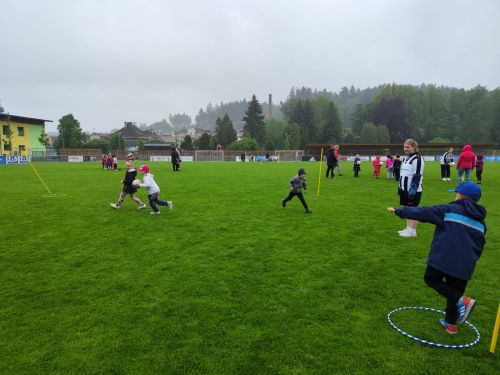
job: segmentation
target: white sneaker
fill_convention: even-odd
[[[406,231],[399,233],[399,236],[402,237],[417,237],[417,234],[415,230],[410,230]]]
[[[447,181],[451,181],[451,178],[447,178]]]
[[[157,212],[153,211],[149,213],[152,215],[159,215],[160,213],[160,211],[155,211]]]
[[[172,209],[173,207],[173,202],[171,201],[167,201],[167,205],[169,209]]]
[[[141,204],[143,205],[138,206],[138,209],[142,209],[147,208],[146,204]]]
[[[447,181],[447,178],[442,178],[442,181]]]
[[[408,228],[405,228],[405,229],[398,231],[398,234],[405,232],[409,231],[408,230]]]
[[[111,203],[113,204],[110,204],[111,207],[115,209],[119,209],[121,207],[119,205],[115,204]]]

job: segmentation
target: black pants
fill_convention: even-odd
[[[308,206],[303,196],[302,192],[290,192],[289,194],[283,201],[286,205],[286,202],[290,201],[294,196],[297,196],[301,202],[303,206],[306,211],[308,210]]]
[[[335,165],[328,165],[327,168],[326,176],[328,179],[329,173],[331,170],[331,178],[334,178],[334,171]]]
[[[464,293],[468,282],[467,280],[462,280],[446,274],[436,269],[429,265],[427,266],[424,277],[425,283],[447,299],[447,303],[445,311],[446,312],[445,319],[448,324],[457,324],[458,312],[457,303]]]
[[[478,182],[481,182],[482,172],[482,170],[477,170],[476,168],[476,177]]]
[[[354,177],[359,177],[359,175],[360,167],[357,165],[353,167],[354,173]]]
[[[441,165],[441,174],[442,178],[450,178],[450,165]]]
[[[173,171],[179,171],[180,167],[180,164],[175,162],[176,163],[172,163]]]

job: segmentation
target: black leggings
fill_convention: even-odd
[[[450,165],[441,165],[441,177],[444,178],[450,178]]]
[[[447,303],[445,311],[446,313],[445,319],[448,324],[456,324],[458,317],[458,311],[457,304],[459,300],[463,295],[467,285],[468,280],[462,280],[446,274],[436,269],[429,265],[427,266],[424,277],[425,283],[447,299]]]

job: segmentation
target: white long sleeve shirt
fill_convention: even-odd
[[[152,194],[155,193],[160,192],[159,186],[156,183],[152,174],[148,173],[144,175],[144,180],[142,184],[139,186],[147,188],[148,194]]]

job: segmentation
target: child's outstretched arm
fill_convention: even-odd
[[[408,207],[400,208],[388,207],[387,210],[394,213],[398,216],[402,218],[420,221],[420,222],[429,223],[436,225],[441,225],[444,221],[444,215],[447,210],[447,205],[434,205],[436,206],[418,207]]]

